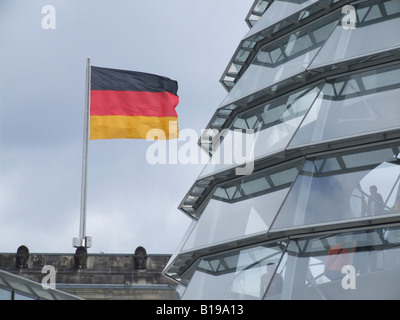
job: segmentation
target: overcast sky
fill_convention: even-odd
[[[19,245],[27,245],[31,252],[73,253],[72,238],[79,236],[86,57],[91,57],[91,65],[159,74],[178,81],[180,102],[177,108],[180,129],[192,129],[199,136],[226,95],[219,79],[248,27],[244,20],[254,0],[203,0],[199,1],[177,0],[84,0],[0,0],[0,252],[16,252]],[[154,141],[122,140],[94,140],[89,142],[87,200],[87,234],[93,238],[93,244],[88,253],[133,253],[138,245],[144,246],[149,254],[173,253],[190,223],[190,219],[177,209],[179,204],[202,170],[203,164],[180,164],[150,165],[145,154]],[[41,20],[47,16],[41,10],[46,5],[54,6],[56,21],[55,29],[44,29]],[[178,141],[177,149],[184,145],[189,141]]]

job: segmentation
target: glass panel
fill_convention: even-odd
[[[14,300],[36,300],[35,298],[28,296],[20,294],[15,292],[14,295]]]
[[[348,299],[400,299],[400,288],[398,284],[400,280],[400,228],[378,228],[370,230],[304,239],[291,241],[287,251],[278,268],[277,274],[282,273],[282,293],[266,296],[267,299],[304,299],[308,300],[321,299],[339,300]]]
[[[17,290],[22,293],[32,294],[32,292],[30,289],[30,283],[23,278],[17,276],[11,275],[7,277],[7,281],[12,288]]]
[[[267,14],[264,14],[255,25],[248,33],[244,38],[246,39],[255,34],[261,31],[286,18],[316,2],[319,0],[308,0],[299,2],[299,1],[294,2],[292,1],[279,0],[275,0],[268,9]]]
[[[258,1],[253,10],[253,12],[259,14],[259,15],[264,13],[266,9],[269,4],[269,2],[261,0],[258,0]]]
[[[246,19],[246,20],[251,27],[255,25],[258,20],[259,20],[261,15],[263,14],[270,3],[272,1],[259,0],[258,1],[254,6],[253,10],[249,13]]]
[[[285,252],[281,259],[280,263],[279,264],[275,269],[276,269],[275,274],[271,274],[271,278],[269,286],[267,286],[266,291],[264,294],[263,299],[274,300],[282,299],[283,284],[288,282],[285,280],[287,264],[287,260],[288,256],[287,252]],[[289,247],[292,243],[293,242],[289,242]]]
[[[291,94],[277,101],[271,103],[263,104],[239,114],[233,121],[223,141],[201,173],[200,178],[243,164],[250,159],[245,155],[250,155],[256,160],[278,151],[284,150],[320,91],[320,87],[302,90]],[[255,132],[251,140],[249,134],[243,133],[242,130],[251,130]]]
[[[391,215],[398,212],[396,197],[400,194],[400,162],[393,157],[399,152],[390,146],[379,149],[348,154],[321,157],[306,161],[286,199],[271,228],[273,230],[290,227],[346,220],[368,218],[380,215]]]
[[[386,11],[391,14],[397,13],[400,12],[400,2],[398,1],[386,1],[388,2],[384,2],[384,6]]]
[[[4,280],[6,279],[3,279],[7,277],[5,272],[0,270],[0,286],[7,287],[9,287],[9,284]]]
[[[0,287],[0,300],[11,300],[12,298],[12,291]]]
[[[396,128],[400,127],[400,110],[398,106],[398,102],[400,98],[400,65],[395,66],[353,75],[349,77],[341,78],[335,80],[331,83],[327,83],[324,87],[305,118],[303,122],[291,141],[290,146],[296,146],[311,143],[320,142],[325,140],[349,137],[350,136]]]
[[[390,11],[382,10],[383,6],[376,5],[365,7],[357,6],[356,9],[358,22],[355,29],[345,29],[339,24],[323,46],[309,67],[310,69],[351,59],[360,57],[392,48],[400,46],[400,35],[398,31],[400,28],[400,18],[395,18],[400,11],[398,0],[385,2],[385,7]],[[365,39],[370,39],[370,41],[365,41]],[[364,2],[363,6],[367,5]]]
[[[307,68],[322,44],[332,31],[338,22],[337,17],[335,16],[313,25],[308,28],[289,35],[279,41],[271,43],[261,47],[250,65],[224,100],[221,105],[226,105],[251,94],[302,72]]]
[[[242,63],[246,61],[251,52],[252,51],[246,50],[241,49],[238,54],[236,58],[237,60],[237,62],[242,62]]]
[[[183,295],[183,299],[204,299],[208,300],[221,299],[261,299],[269,283],[285,247],[285,243],[281,243],[271,246],[261,246],[228,252],[223,254],[200,260],[187,288]],[[187,279],[183,279],[182,283],[187,283]]]
[[[174,261],[177,257],[181,251],[187,239],[190,235],[194,228],[197,222],[197,220],[192,220],[192,221],[189,226],[185,233],[179,242],[174,252],[170,258],[167,264],[164,268],[164,270],[166,270],[170,269],[174,262]]]
[[[241,71],[239,70],[243,67],[242,66],[234,63],[232,63],[228,71],[228,74],[235,75],[236,75]]]
[[[33,295],[39,297],[39,299],[44,300],[55,300],[55,297],[59,296],[58,299],[66,300],[65,299],[69,296],[63,292],[60,292],[56,290],[52,289],[45,289],[40,285],[36,284],[31,286],[30,285],[31,292],[32,290]]]
[[[193,231],[189,237],[183,249],[185,251],[204,246],[228,241],[234,239],[242,238],[259,233],[265,233],[267,232],[276,213],[279,209],[288,191],[298,172],[300,163],[295,163],[270,170],[225,183],[216,188],[204,210]],[[235,223],[231,223],[234,219]]]

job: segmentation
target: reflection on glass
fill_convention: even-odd
[[[326,83],[292,140],[289,146],[296,146],[309,143],[313,143],[331,139],[335,139],[359,134],[385,130],[398,127],[400,126],[400,110],[398,106],[398,102],[400,97],[400,65],[375,70],[353,75],[348,77],[336,79],[332,82]]]
[[[226,105],[260,90],[304,71],[309,65],[322,44],[327,38],[338,22],[336,15],[330,19],[313,25],[306,29],[294,33],[277,42],[271,43],[261,47],[254,58],[250,65],[235,85],[222,103],[222,105]]]
[[[251,13],[249,14],[248,19],[247,19],[251,26],[254,26],[256,23],[260,18],[260,17],[265,11],[270,3],[269,1],[263,0],[258,0],[253,9]]]
[[[251,28],[247,35],[246,34],[245,39],[259,32],[264,29],[265,29],[282,20],[286,17],[288,17],[304,8],[305,8],[319,0],[312,0],[300,1],[292,2],[294,1],[274,0],[268,9],[268,12],[261,17],[253,28]]]
[[[278,151],[284,150],[320,91],[320,86],[306,89],[293,93],[273,102],[265,103],[241,113],[234,119],[224,139],[216,152],[210,161],[205,167],[199,177],[204,177],[209,175],[244,163],[243,159],[241,163],[232,160],[241,159],[237,154],[244,155],[249,154],[249,143],[245,141],[249,131],[254,132],[254,142],[251,147],[253,159],[255,160]]]
[[[261,299],[264,295],[266,289],[269,285],[276,267],[280,260],[283,251],[286,245],[285,242],[270,246],[259,246],[235,251],[213,256],[209,258],[201,259],[198,263],[195,271],[185,276],[182,283],[186,284],[190,281],[186,289],[183,294],[183,299],[205,299],[209,300],[218,299]],[[282,284],[275,281],[273,285],[276,290],[282,290]],[[181,287],[180,292],[184,292]]]
[[[297,163],[283,166],[239,179],[225,183],[217,187],[213,193],[193,231],[186,242],[183,249],[185,251],[195,248],[245,237],[259,233],[267,232],[276,213],[279,209],[291,185],[298,173],[300,163]]]
[[[393,157],[399,152],[389,146],[384,148],[356,153],[321,157],[306,161],[275,220],[271,228],[273,230],[289,227],[355,219],[369,216],[377,216],[383,214],[392,214],[396,198],[400,193],[399,183],[400,177],[400,168],[399,161]]]
[[[0,287],[0,300],[11,300],[12,298],[12,291],[5,289],[4,289]]]
[[[28,296],[16,293],[14,293],[14,300],[35,300],[35,298]]]
[[[309,68],[314,68],[329,64],[363,56],[400,46],[400,36],[398,30],[400,30],[400,18],[397,17],[400,12],[399,0],[386,1],[382,4],[378,3],[370,4],[370,1],[366,1],[355,7],[357,16],[357,23],[355,29],[344,29],[340,23],[323,46],[311,64]],[[370,41],[365,41],[365,39],[370,39]]]
[[[177,257],[182,249],[185,243],[187,238],[189,237],[197,222],[196,220],[192,220],[192,221],[185,233],[179,242],[174,252],[170,258],[168,263],[167,264],[164,268],[166,270],[167,270],[173,265],[174,261]],[[168,273],[166,274],[172,277],[173,277],[174,274],[172,273]]]
[[[267,13],[263,14],[263,11],[257,10],[253,10],[252,14],[246,19],[252,26],[252,27],[241,42],[239,48],[222,80],[223,83],[229,91],[235,86],[239,73],[254,47],[266,38],[286,28],[300,23],[303,19],[307,18],[324,9],[326,4],[328,6],[332,3],[325,2],[324,7],[313,4],[319,0],[275,0],[270,2]],[[254,13],[258,11],[258,14]]]
[[[379,228],[370,230],[297,240],[292,240],[277,270],[277,274],[281,274],[283,281],[282,291],[280,294],[266,295],[267,299],[348,299],[400,299],[400,289],[398,285],[400,279],[400,228]]]

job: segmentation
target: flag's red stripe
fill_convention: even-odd
[[[98,90],[92,90],[90,96],[91,101],[90,106],[90,115],[95,115],[100,116],[105,115],[140,116],[167,117],[177,117],[177,113],[175,109],[179,101],[179,97],[168,92],[148,92],[126,91]]]

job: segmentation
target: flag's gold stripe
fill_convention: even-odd
[[[177,117],[160,117],[138,116],[123,116],[113,115],[111,116],[90,116],[90,140],[99,139],[146,139],[146,138],[163,140],[168,139],[174,139],[178,137],[178,130]]]

